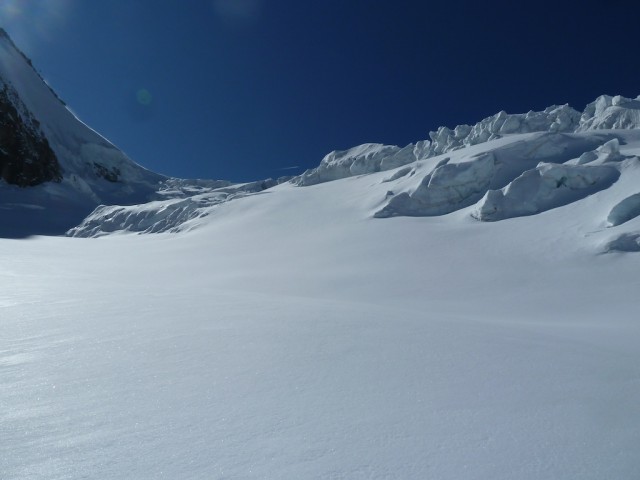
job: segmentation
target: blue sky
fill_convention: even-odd
[[[142,165],[167,175],[245,181],[296,173],[316,165],[325,153],[367,142],[402,144],[428,138],[428,131],[441,126],[475,122],[502,109],[516,113],[567,102],[579,109],[602,93],[636,96],[640,94],[640,38],[637,21],[640,16],[640,2],[623,0],[568,2],[456,2],[349,0],[48,0],[1,0],[0,22],[57,92],[81,119],[111,140]]]

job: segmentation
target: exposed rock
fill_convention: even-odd
[[[120,170],[116,167],[112,167],[110,168],[96,162],[92,163],[94,164],[95,173],[99,176],[112,183],[118,182],[120,174],[121,174]]]
[[[20,113],[15,105],[20,106],[20,100],[10,86],[4,84],[0,81],[1,88],[0,93],[0,177],[8,183],[22,187],[33,186],[50,181],[60,182],[62,175],[60,165],[46,138],[39,129],[39,123],[23,107]]]

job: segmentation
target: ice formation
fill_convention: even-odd
[[[636,217],[640,216],[640,192],[627,197],[612,208],[607,218],[607,224],[612,227],[620,225],[625,223]]]
[[[117,205],[103,205],[98,207],[78,225],[67,232],[68,237],[98,237],[114,233],[152,233],[177,232],[189,230],[193,226],[191,221],[208,216],[214,207],[223,203],[268,189],[276,185],[276,181],[269,179],[262,181],[233,185],[226,181],[186,180],[172,179],[164,184],[162,190],[158,192],[157,200],[138,205],[123,206]]]
[[[476,218],[483,221],[492,221],[519,216],[535,214],[570,203],[611,185],[620,175],[619,171],[613,167],[603,166],[578,166],[540,163],[535,169],[526,171],[502,190],[488,190],[472,214]]]
[[[365,144],[343,151],[334,151],[325,156],[318,167],[307,171],[292,180],[299,186],[307,186],[348,177],[358,175],[393,169],[413,162],[426,156],[426,150],[429,142],[419,142],[402,148],[379,144]]]
[[[366,144],[344,151],[332,152],[323,159],[318,167],[307,171],[293,180],[295,184],[306,186],[360,174],[388,170],[410,163],[501,138],[507,135],[541,132],[560,133],[573,133],[594,130],[630,129],[640,128],[640,97],[634,100],[620,96],[601,95],[581,113],[567,105],[553,106],[537,112],[532,111],[522,114],[509,114],[503,111],[482,120],[474,125],[461,124],[454,128],[442,127],[429,133],[430,140],[424,140],[402,148],[377,144]]]
[[[542,111],[511,115],[502,111],[473,125],[459,125],[452,129],[443,126],[423,140],[402,147],[370,143],[327,154],[317,167],[291,179],[293,185],[305,187],[350,177],[388,172],[374,181],[382,190],[369,205],[369,214],[377,217],[410,216],[440,216],[467,209],[479,220],[497,220],[536,213],[566,204],[607,188],[638,160],[634,132],[640,131],[640,99],[601,95],[580,113],[567,105],[553,106]],[[0,199],[5,220],[0,235],[64,234],[79,236],[98,236],[114,232],[164,232],[188,229],[221,203],[276,185],[281,181],[267,181],[235,186],[225,181],[172,179],[149,171],[134,163],[112,144],[78,120],[48,86],[4,32],[0,31],[0,83],[3,118],[2,128],[17,135],[33,158],[19,159],[0,144],[4,181],[0,183]],[[638,217],[637,190],[620,196],[608,209],[608,225],[617,226]],[[32,185],[26,191],[19,187]]]
[[[531,134],[514,142],[474,155],[465,155],[465,150],[460,150],[455,162],[446,157],[440,160],[432,171],[425,175],[418,185],[399,193],[389,200],[386,205],[375,213],[375,217],[380,218],[405,215],[414,216],[429,216],[446,214],[470,206],[482,198],[487,191],[503,188],[516,178],[528,170],[534,169],[540,162],[553,163],[562,163],[584,153],[602,142],[602,138],[553,133]]]
[[[613,240],[607,243],[604,250],[606,252],[640,252],[640,233],[625,233],[620,235]]]
[[[626,98],[619,95],[615,96],[603,95],[587,106],[581,116],[579,125],[576,131],[584,131],[598,129],[635,129],[640,127],[640,95],[635,99]]]

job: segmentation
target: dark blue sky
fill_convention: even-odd
[[[4,0],[0,7],[0,22],[52,86],[81,119],[115,143],[139,163],[155,171],[179,177],[221,178],[242,181],[296,173],[316,165],[325,153],[367,142],[404,144],[428,138],[428,131],[447,124],[473,123],[502,109],[515,113],[567,102],[579,109],[602,93],[636,96],[640,94],[640,2],[623,0],[558,2],[441,2],[394,0]]]

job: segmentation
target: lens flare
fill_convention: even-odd
[[[151,93],[146,89],[144,88],[140,88],[136,93],[136,99],[139,104],[144,106],[148,106],[152,103],[153,99],[153,97]]]

